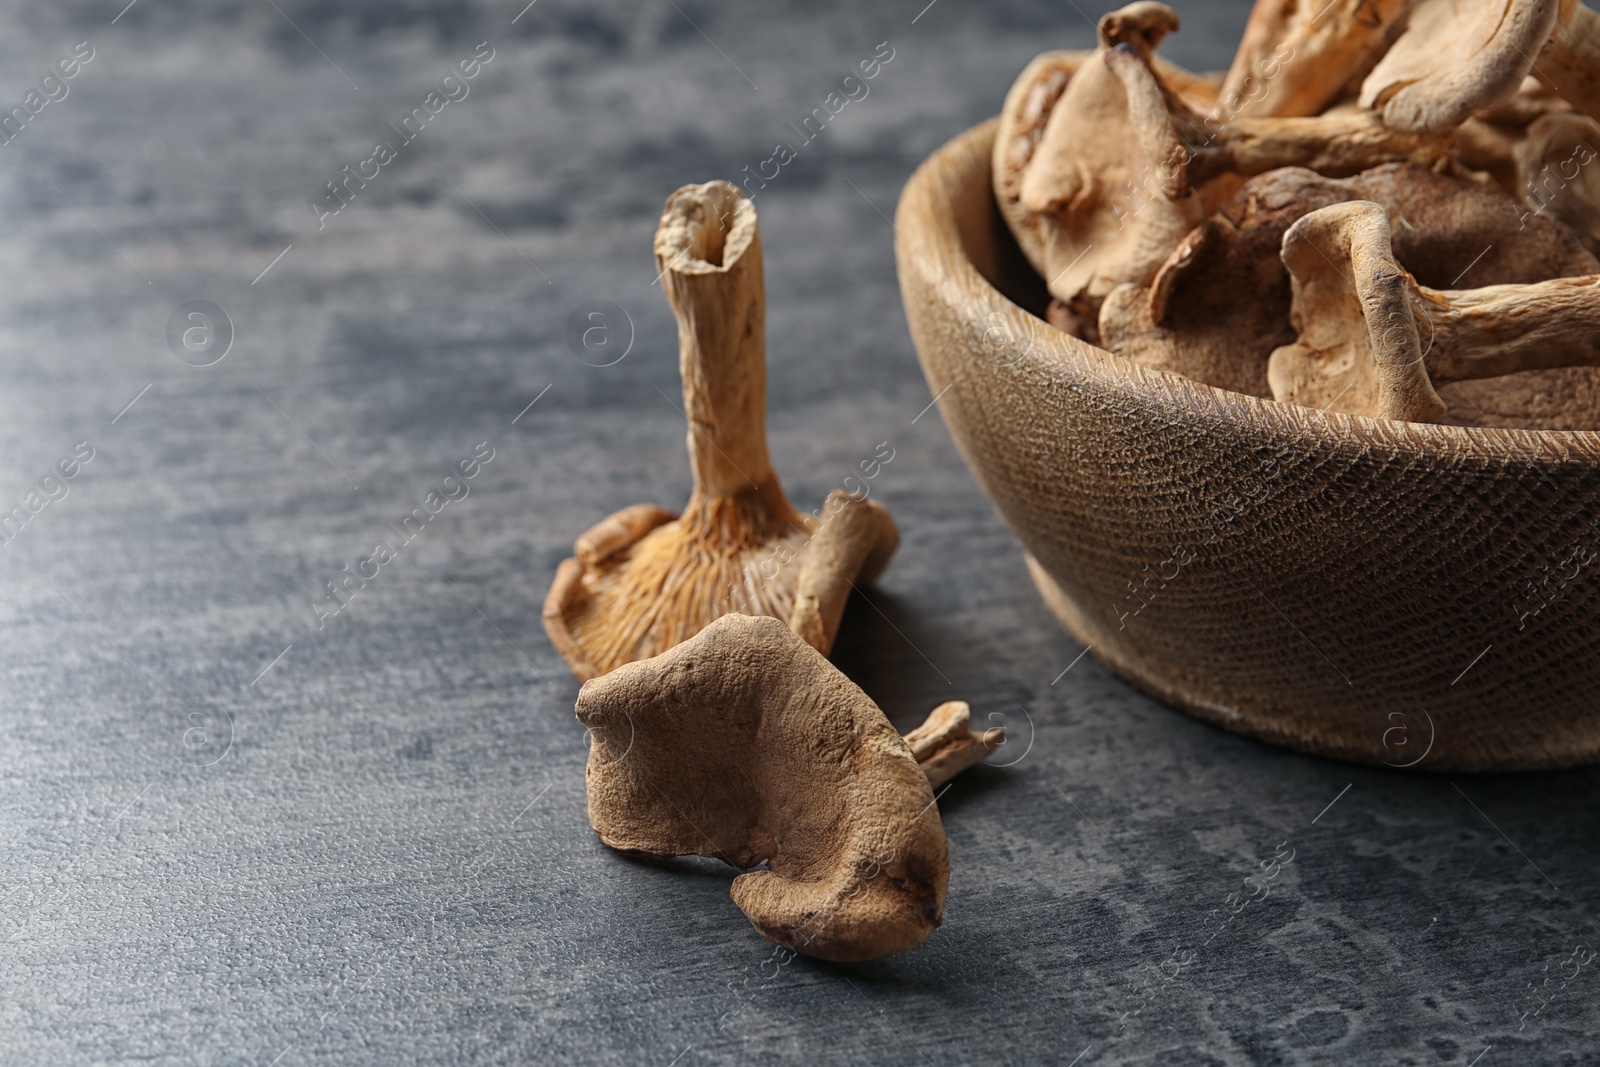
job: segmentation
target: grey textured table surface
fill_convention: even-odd
[[[922,383],[899,308],[888,219],[906,175],[938,143],[995,111],[1009,81],[1034,51],[1091,42],[1089,21],[1069,3],[719,4],[496,0],[481,4],[76,0],[7,6],[0,98],[9,109],[82,40],[94,53],[1,151],[0,505],[16,507],[80,441],[94,454],[0,551],[0,1061],[10,1063],[737,1063],[764,1056],[795,1063],[1571,1063],[1600,1061],[1596,852],[1596,772],[1447,780],[1317,762],[1206,728],[1131,691],[1059,632],[1030,589],[1020,552],[964,470]],[[537,610],[554,567],[586,524],[629,502],[679,503],[687,491],[672,321],[653,279],[650,239],[661,200],[678,185],[753,168],[882,41],[894,54],[877,78],[757,196],[767,251],[773,458],[794,498],[810,508],[882,440],[896,451],[874,488],[900,519],[904,545],[880,589],[851,603],[835,660],[905,728],[949,697],[1012,726],[1013,743],[942,796],[954,865],[944,928],[920,949],[862,967],[776,961],[727,895],[731,872],[712,863],[628,861],[602,847],[587,828],[575,684],[544,638]],[[494,458],[345,609],[318,622],[324,583],[367,554],[482,441]],[[336,216],[309,207],[483,41],[493,58]],[[586,365],[566,343],[568,316],[594,299],[620,304],[632,321],[632,351],[613,366]],[[1166,51],[1194,67],[1224,65],[1245,13],[1235,4],[1182,6],[1190,23]],[[169,318],[195,299],[221,306],[235,335],[223,359],[168,345]]]

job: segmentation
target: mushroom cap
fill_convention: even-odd
[[[1003,113],[1017,118],[1004,125],[995,148],[996,187],[1002,209],[1021,247],[1054,296],[1070,304],[1085,299],[1094,306],[1119,282],[1146,282],[1179,239],[1204,216],[1198,198],[1181,185],[1181,174],[1164,167],[1166,152],[1153,156],[1144,139],[1127,135],[1140,130],[1139,117],[1159,111],[1165,126],[1165,96],[1148,67],[1156,44],[1177,25],[1177,15],[1163,4],[1143,2],[1112,12],[1100,20],[1103,47],[1079,61],[1071,72],[1065,60],[1032,64],[1014,86]],[[1139,68],[1134,83],[1118,64]],[[1142,99],[1153,92],[1154,103]]]
[[[899,543],[899,534],[892,516],[880,503],[835,490],[816,515],[795,513],[774,483],[763,492],[718,499],[696,492],[681,517],[651,505],[637,505],[611,516],[578,539],[574,556],[560,565],[543,607],[543,621],[552,643],[581,681],[599,676],[623,664],[655,655],[695,635],[712,621],[732,611],[784,620],[820,653],[830,652],[851,589],[879,577]]]
[[[1436,421],[1447,409],[1434,390],[1423,362],[1423,342],[1413,308],[1414,280],[1394,258],[1387,215],[1381,205],[1365,200],[1328,206],[1300,218],[1284,235],[1282,257],[1291,277],[1293,297],[1291,321],[1300,336],[1293,344],[1275,349],[1269,362],[1269,380],[1276,400],[1406,421]]]
[[[1370,69],[1392,37],[1396,24],[1414,0],[1325,0],[1313,4],[1297,0],[1256,0],[1218,98],[1220,116],[1229,119],[1239,116],[1288,117],[1316,115],[1341,95],[1341,91]]]
[[[1557,23],[1559,0],[1420,0],[1410,11],[1405,30],[1363,81],[1358,100],[1362,106],[1381,110],[1385,123],[1397,129],[1428,133],[1455,128],[1474,112],[1500,104],[1514,95]]]
[[[1552,111],[1532,120],[1513,150],[1518,180],[1517,194],[1533,212],[1546,212],[1566,223],[1591,252],[1600,252],[1600,168],[1593,166],[1600,143],[1600,124],[1589,116],[1569,111]]]
[[[617,849],[663,855],[692,854],[718,858],[744,871],[764,861],[769,867],[734,879],[731,896],[765,937],[808,955],[842,961],[867,960],[916,946],[940,926],[948,878],[948,846],[928,779],[909,748],[871,699],[785,625],[775,619],[728,614],[661,656],[629,664],[582,686],[575,710],[593,738],[586,774],[590,820],[600,840]]]

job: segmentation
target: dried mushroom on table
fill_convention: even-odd
[[[898,529],[882,504],[837,491],[812,515],[797,511],[784,494],[767,454],[764,295],[760,236],[753,204],[727,181],[683,186],[668,199],[655,236],[656,267],[676,319],[693,491],[681,515],[646,503],[618,510],[581,535],[551,584],[542,615],[552,644],[582,681],[576,714],[593,738],[586,774],[591,825],[604,843],[625,852],[711,855],[741,870],[731,894],[763,935],[801,953],[834,960],[866,960],[916,946],[940,926],[950,863],[933,789],[981,761],[1006,740],[1003,728],[974,732],[967,703],[946,701],[902,739],[876,704],[827,661],[850,591],[881,573],[898,544]]]

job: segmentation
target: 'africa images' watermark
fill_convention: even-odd
[[[486,440],[476,444],[472,458],[460,460],[451,473],[444,478],[439,488],[427,493],[422,505],[401,519],[400,527],[389,523],[399,537],[392,546],[387,539],[377,543],[370,554],[358,561],[353,571],[348,563],[343,566],[337,582],[326,579],[323,584],[326,591],[323,597],[310,602],[320,630],[325,628],[328,620],[338,615],[381,573],[381,569],[398,558],[400,551],[425,529],[428,523],[451,503],[466,499],[470,492],[469,484],[495,456],[495,449]]]
[[[70,491],[68,483],[80,473],[83,465],[89,463],[96,455],[92,445],[86,439],[74,445],[70,455],[61,457],[39,480],[37,488],[27,490],[20,504],[0,514],[0,544],[8,544],[20,534],[25,526],[50,503],[64,499]]]
[[[403,149],[419,136],[430,120],[441,114],[450,103],[464,101],[470,93],[469,84],[495,56],[495,50],[486,40],[476,46],[471,57],[462,60],[441,80],[439,89],[428,93],[420,106],[415,108],[396,125],[392,120],[388,125],[399,140],[399,150],[387,140],[377,141],[369,157],[358,162],[353,170],[348,163],[341,167],[342,178],[326,182],[328,193],[309,202],[320,231],[325,228],[327,218],[337,215],[365,189],[367,182],[377,179],[382,168],[396,160]]]
[[[792,121],[787,124],[799,136],[798,147],[803,148],[817,138],[832,120],[850,103],[863,101],[871,91],[866,82],[876,77],[895,56],[895,49],[885,40],[876,46],[873,56],[859,62],[854,70],[860,71],[859,78],[854,71],[841,79],[842,94],[836,91],[827,93],[820,107],[815,108],[796,125]],[[752,174],[750,164],[742,168],[747,177],[739,181],[749,199],[754,200],[757,189],[764,189],[767,182],[778,178],[782,168],[799,156],[799,150],[787,140],[774,145],[773,155],[755,165],[757,171]],[[756,189],[751,187],[751,182],[757,183]]]
[[[19,106],[14,107],[0,119],[0,147],[8,145],[27,128],[27,124],[42,112],[49,103],[63,101],[71,91],[67,83],[81,72],[82,66],[95,58],[95,50],[86,40],[74,45],[70,55],[61,59],[39,79],[39,89],[29,89]]]

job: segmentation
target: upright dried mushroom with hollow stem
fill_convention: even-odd
[[[681,370],[694,489],[680,517],[653,505],[637,505],[615,513],[577,539],[574,558],[562,562],[544,605],[543,619],[552,643],[581,680],[669,649],[728,611],[740,611],[782,618],[813,647],[827,654],[853,583],[872,581],[883,570],[899,541],[894,521],[880,504],[835,491],[817,515],[798,513],[789,502],[768,459],[765,431],[764,297],[761,246],[754,206],[731,183],[718,181],[682,187],[668,199],[656,233],[655,251],[664,290],[678,320]]]
[[[594,739],[586,773],[590,820],[601,841],[620,850],[667,855],[692,854],[718,858],[745,872],[732,883],[731,896],[763,936],[807,955],[846,962],[876,958],[921,944],[941,923],[949,872],[948,847],[930,783],[912,752],[874,703],[830,663],[776,619],[727,614],[684,643],[657,657],[627,665],[583,685],[576,712]]]
[[[1433,162],[1447,147],[1441,138],[1391,130],[1371,114],[1353,108],[1310,118],[1239,118],[1221,123],[1206,119],[1166,83],[1153,62],[1156,46],[1179,22],[1166,5],[1145,0],[1106,15],[1099,24],[1101,48],[1081,63],[1051,105],[1049,93],[1038,93],[1039,107],[1050,109],[1038,135],[1020,138],[1005,130],[994,151],[995,185],[1003,213],[1025,254],[1042,274],[1053,297],[1071,311],[1058,319],[1092,322],[1104,297],[1118,284],[1147,285],[1179,241],[1237,189],[1239,178],[1286,166],[1303,165],[1331,175],[1350,175],[1380,162],[1408,159]],[[1036,92],[1034,75],[1020,91],[1030,104]]]
[[[1268,372],[1276,400],[1396,420],[1433,421],[1447,410],[1434,385],[1570,366],[1600,366],[1600,275],[1557,278],[1541,282],[1452,291],[1422,287],[1393,257],[1388,220],[1379,204],[1358,200],[1321,209],[1302,218],[1284,235],[1283,256],[1293,284],[1292,320],[1299,339],[1273,353]]]

